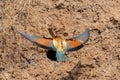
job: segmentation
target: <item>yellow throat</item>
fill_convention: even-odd
[[[60,38],[55,38],[54,40],[53,38],[53,43],[57,51],[62,51],[66,50],[67,46],[66,48],[66,41],[64,39]]]

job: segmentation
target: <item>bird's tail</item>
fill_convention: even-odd
[[[57,61],[66,61],[67,60],[67,56],[63,53],[65,52],[56,52],[56,55]]]

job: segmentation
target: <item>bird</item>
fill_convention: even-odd
[[[80,49],[82,45],[83,45],[89,40],[90,32],[89,34],[90,30],[88,29],[87,28],[84,32],[79,35],[69,39],[65,39],[60,36],[61,35],[57,35],[53,38],[49,38],[40,36],[29,35],[25,33],[21,32],[18,32],[19,34],[28,40],[42,48],[54,51],[56,52],[56,56],[55,56],[57,61],[59,62],[62,61],[67,61],[67,57],[66,52],[73,51]]]

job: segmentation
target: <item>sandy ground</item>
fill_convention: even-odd
[[[0,0],[0,80],[120,80],[120,0]],[[50,59],[47,55],[47,51],[33,44],[22,37],[17,33],[16,33],[15,29],[33,35],[41,35],[47,37],[51,37],[51,36],[48,30],[49,28],[53,30],[55,34],[59,34],[66,38],[70,38],[74,36],[78,35],[83,32],[86,28],[90,28],[90,40],[86,43],[84,47],[77,51],[69,52],[67,56],[68,56],[68,61],[64,62],[57,62]]]

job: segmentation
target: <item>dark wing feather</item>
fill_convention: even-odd
[[[80,49],[82,46],[83,48],[83,44],[84,44],[88,41],[89,37],[89,29],[86,29],[83,33],[78,36],[77,36],[72,39],[65,40],[67,41],[67,51],[72,51]]]
[[[41,47],[46,49],[50,49],[51,48],[52,40],[51,38],[46,38],[38,36],[31,36],[27,34],[20,32],[19,32],[21,35],[30,41],[36,44]]]

